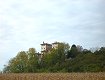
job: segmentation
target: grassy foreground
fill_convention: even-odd
[[[11,73],[13,74],[0,74],[0,80],[105,80],[105,73],[24,73],[20,74],[22,73],[15,74]]]

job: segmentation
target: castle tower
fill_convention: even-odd
[[[52,48],[57,49],[59,44],[59,42],[56,42],[52,43]]]
[[[47,43],[44,43],[44,41],[41,45],[41,54],[44,54],[50,51],[52,47],[52,45]]]

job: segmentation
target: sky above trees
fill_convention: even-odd
[[[19,51],[26,50],[31,47],[35,47],[37,51],[40,51],[40,44],[44,41],[50,43],[54,42],[55,41],[66,42],[70,44],[70,45],[74,44],[84,46],[82,47],[87,48],[96,47],[105,46],[105,0],[0,0],[0,69],[2,69],[4,64],[6,64],[10,58],[14,57]]]

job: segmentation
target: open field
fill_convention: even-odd
[[[105,73],[21,73],[23,74],[20,73],[18,74],[0,74],[0,80],[105,80]]]

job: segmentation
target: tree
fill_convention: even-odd
[[[17,68],[19,69],[19,72],[27,72],[27,67],[28,57],[25,51],[23,51],[19,52],[19,53],[16,57]]]
[[[29,51],[27,52],[28,58],[28,65],[27,63],[28,68],[28,72],[36,72],[37,71],[38,59],[37,54],[35,48],[29,48]]]
[[[9,73],[10,69],[9,71],[10,67],[8,65],[4,65],[3,72],[4,73]]]
[[[29,51],[26,52],[24,51],[19,52],[16,56],[16,57],[13,58],[9,60],[8,64],[6,67],[5,65],[4,72],[11,72],[16,73],[29,72],[36,72],[37,68],[36,70],[38,62],[38,57],[36,56],[36,52],[34,48],[30,48]]]
[[[27,68],[27,59],[28,61],[27,55],[25,51],[22,51],[18,53],[17,56],[9,60],[8,65],[5,66],[4,70],[5,74],[7,72],[19,73],[22,72],[26,72]]]
[[[68,51],[67,58],[75,58],[78,54],[79,53],[77,48],[75,44],[74,43],[71,47],[70,51]]]
[[[4,67],[3,72],[6,73],[10,73],[8,72],[15,73],[20,73],[31,72],[29,73],[34,72],[96,72],[103,71],[101,72],[105,71],[105,47],[101,47],[100,50],[93,52],[92,52],[89,50],[85,49],[82,51],[83,50],[78,50],[77,46],[76,45],[72,45],[70,50],[70,47],[68,43],[59,43],[57,48],[52,48],[48,53],[44,54],[40,61],[39,63],[39,61],[37,53],[35,49],[36,48],[29,48],[29,50],[27,51],[21,51],[13,58],[9,60],[8,64]]]
[[[56,49],[53,48],[52,50],[44,55],[42,59],[42,66],[46,69],[48,70],[46,71],[55,72],[62,70],[64,67],[63,66],[63,62],[65,62],[67,51],[68,51],[70,47],[69,48],[69,44],[65,43],[59,43],[58,46],[58,48]]]

